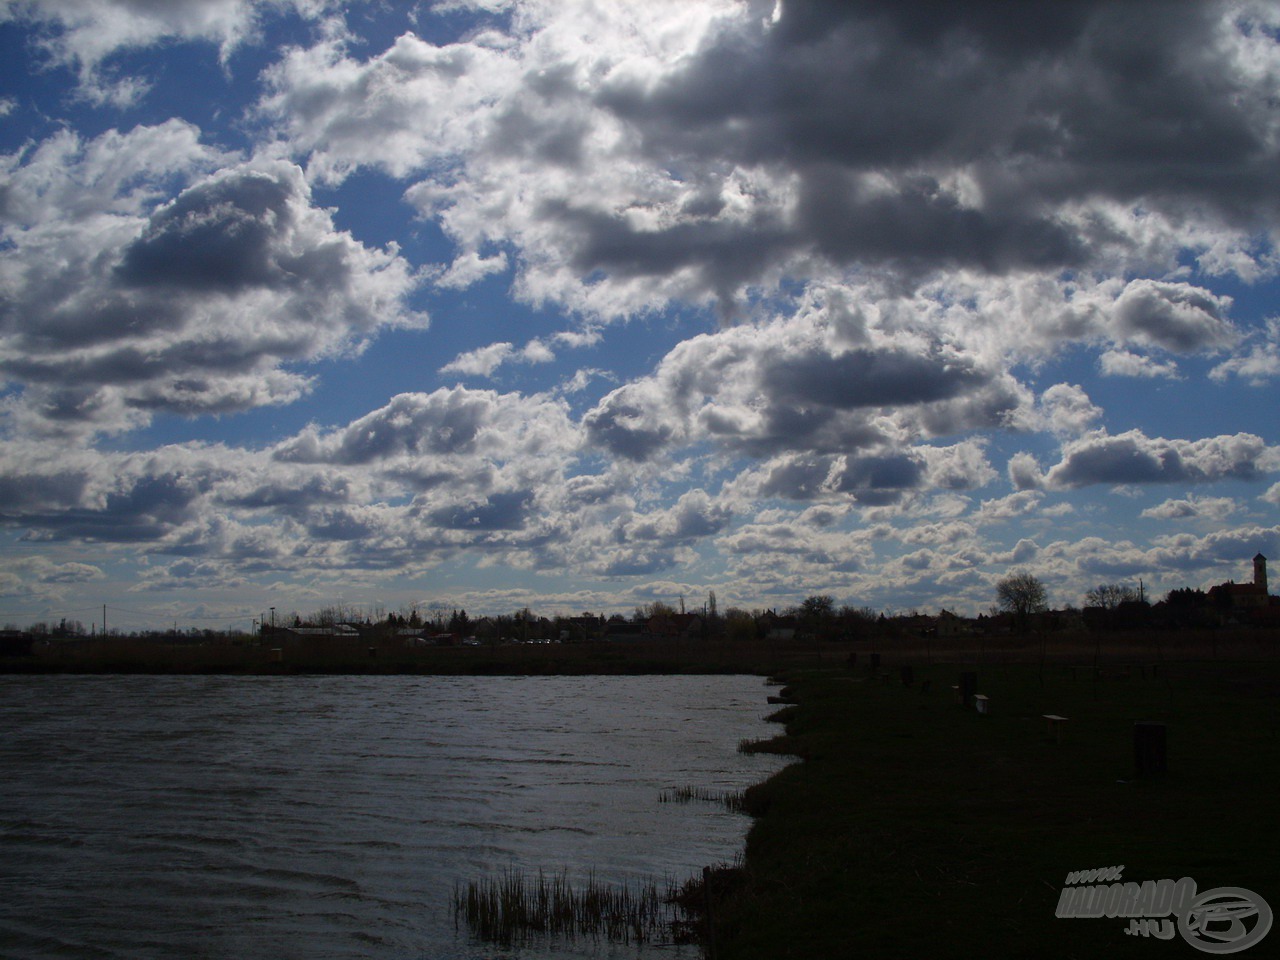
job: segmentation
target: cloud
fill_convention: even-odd
[[[1264,329],[1252,333],[1247,342],[1248,352],[1232,357],[1213,368],[1209,374],[1215,381],[1222,381],[1231,376],[1238,376],[1257,386],[1262,386],[1280,375],[1280,318],[1272,317],[1267,319]]]
[[[103,454],[92,451],[53,450],[35,441],[4,442],[0,473],[0,523],[29,528],[25,538],[34,541],[78,541],[143,544],[160,542],[198,520],[206,497],[216,483],[232,473],[241,458],[217,448],[175,447],[151,454]]]
[[[263,14],[288,10],[302,16],[318,18],[342,7],[324,0],[167,0],[163,4],[142,0],[21,0],[0,11],[0,23],[16,19],[41,24],[45,27],[44,44],[57,61],[78,64],[86,77],[91,77],[107,59],[122,50],[143,48],[174,40],[211,42],[220,46],[223,56],[256,32]]]
[[[49,433],[119,430],[144,424],[158,411],[186,414],[226,412],[295,400],[308,389],[308,381],[283,365],[356,348],[380,327],[423,325],[426,318],[407,309],[406,298],[417,282],[407,263],[394,252],[368,248],[334,227],[330,213],[315,206],[299,168],[280,161],[235,162],[199,145],[195,128],[171,120],[160,127],[108,133],[86,143],[64,133],[22,154],[4,158],[12,176],[5,194],[0,274],[7,295],[0,307],[0,376],[23,389],[8,401],[10,429]],[[175,177],[192,181],[167,202],[155,202]]]
[[[515,354],[515,347],[510,342],[500,342],[466,352],[439,369],[441,373],[455,373],[470,376],[489,377],[500,366],[509,361]]]
[[[388,404],[336,430],[326,431],[313,427],[278,445],[273,456],[283,462],[310,464],[365,465],[419,460],[440,462],[441,457],[470,456],[503,459],[518,456],[561,456],[575,447],[579,438],[561,402],[539,397],[531,398],[459,387],[426,394],[402,394],[392,398]]]
[[[1176,284],[1140,279],[1130,281],[1112,307],[1115,329],[1122,338],[1139,343],[1158,347],[1178,353],[1188,353],[1229,346],[1235,341],[1236,335],[1226,316],[1232,302],[1230,297],[1214,295],[1204,289],[1181,283]]]
[[[692,490],[681,495],[671,507],[647,515],[630,515],[620,518],[615,526],[613,535],[620,541],[632,543],[658,541],[668,547],[689,542],[718,533],[728,525],[732,517],[732,509],[723,504],[717,504],[704,490]]]
[[[0,523],[31,542],[94,544],[120,568],[141,555],[147,591],[291,579],[302,590],[413,575],[447,561],[566,575],[650,578],[684,566],[691,581],[749,584],[753,605],[821,588],[858,602],[924,603],[951,589],[975,610],[991,602],[996,565],[1032,562],[1063,589],[1095,571],[1161,569],[1154,552],[1126,541],[1051,542],[1057,516],[1085,525],[1115,518],[1070,492],[1094,485],[1268,483],[1280,455],[1251,433],[1187,440],[1106,431],[1132,383],[1053,382],[1093,375],[1173,378],[1212,365],[1212,380],[1268,384],[1278,371],[1276,321],[1252,329],[1259,296],[1240,284],[1276,276],[1278,16],[1271,5],[1246,2],[814,3],[741,0],[656,4],[498,0],[361,10],[377,33],[331,0],[43,0],[2,6],[81,77],[73,120],[85,115],[85,97],[163,109],[143,99],[158,74],[138,51],[165,44],[165,63],[219,51],[237,97],[256,79],[256,102],[209,116],[206,131],[180,121],[80,136],[66,128],[0,158]],[[430,384],[379,404],[245,447],[193,444],[125,454],[150,434],[100,438],[153,423],[295,402],[314,390],[319,358],[352,359],[387,327],[425,327],[416,298],[436,295],[443,308],[504,289],[533,308],[526,342],[474,335],[430,364],[442,380],[497,376],[507,364],[552,362],[565,348],[601,344],[599,363],[611,361],[613,323],[653,323],[665,342],[705,324],[639,375],[551,372],[556,389],[535,396]],[[1233,502],[1212,490],[1151,506],[1145,519],[1226,522]],[[349,207],[367,185],[412,207],[397,222]],[[388,232],[414,212],[403,249],[357,241],[345,228]],[[1209,548],[1167,539],[1168,563],[1211,563]],[[218,437],[264,429],[255,417],[217,426]],[[465,22],[439,13],[483,10],[450,42],[432,42]],[[1028,431],[1027,450],[1008,455],[1004,430]],[[269,64],[256,78],[230,75],[244,63]],[[252,154],[209,145],[250,142]]]
[[[1099,367],[1103,374],[1109,376],[1122,376],[1142,378],[1154,378],[1179,379],[1179,374],[1177,364],[1171,361],[1163,362],[1125,350],[1108,350],[1099,357]]]
[[[1225,497],[1199,497],[1192,495],[1184,499],[1170,499],[1143,511],[1141,516],[1161,520],[1205,519],[1217,522],[1224,520],[1237,509],[1236,501]]]
[[[437,286],[447,289],[465,289],[491,275],[505,271],[508,265],[506,256],[503,252],[488,258],[484,258],[474,251],[468,251],[457,256],[446,272],[436,282]]]
[[[1191,441],[1148,437],[1139,429],[1118,435],[1094,434],[1065,444],[1061,461],[1044,473],[1044,482],[1050,488],[1063,489],[1099,484],[1202,483],[1228,479],[1255,480],[1276,466],[1276,451],[1255,435],[1243,433]]]
[[[1118,256],[1170,256],[1149,246],[1154,235],[1205,228],[1254,230],[1277,205],[1265,78],[1276,70],[1260,7],[1240,16],[1231,4],[1161,3],[999,6],[966,3],[963,13],[935,5],[917,15],[886,1],[834,5],[785,4],[775,20],[758,3],[646,11],[572,4],[519,6],[517,32],[438,47],[409,34],[362,64],[330,44],[291,54],[273,73],[264,106],[316,170],[336,177],[361,165],[377,165],[400,177],[446,162],[451,176],[423,182],[408,195],[471,251],[497,237],[513,240],[524,252],[520,288],[535,299],[547,296],[627,310],[661,296],[731,296],[803,259],[879,266],[910,276],[964,268],[993,274],[1090,266]],[[1116,317],[1126,335],[1177,350],[1224,336],[1216,302],[1183,298],[1172,283],[1131,289]],[[599,272],[607,289],[583,289],[576,280]],[[877,90],[875,97],[849,96],[849,90]],[[637,280],[657,290],[646,298]]]
[[[99,566],[75,561],[60,561],[45,557],[31,557],[11,560],[0,565],[0,596],[20,598],[40,596],[52,599],[65,599],[64,586],[91,583],[105,579],[106,575]]]
[[[511,342],[499,342],[461,354],[439,369],[441,374],[458,374],[467,376],[490,377],[501,366],[513,360],[526,363],[543,363],[555,360],[555,354],[542,341],[534,340],[518,351]]]
[[[316,22],[347,7],[325,0],[169,0],[160,4],[146,0],[20,0],[0,6],[0,23],[16,20],[36,25],[43,50],[53,63],[77,69],[79,76],[78,96],[94,105],[124,109],[136,104],[152,91],[153,81],[136,72],[124,76],[113,60],[122,52],[135,51],[173,42],[198,42],[216,44],[224,64],[235,49],[256,36],[266,15],[289,12]]]
[[[1077,385],[1061,383],[1047,388],[1040,397],[1038,405],[1043,422],[1053,433],[1062,436],[1078,436],[1090,430],[1103,415],[1103,411],[1092,402],[1082,387]]]
[[[1176,570],[1206,569],[1207,577],[1199,586],[1207,586],[1228,578],[1244,577],[1248,559],[1257,553],[1273,556],[1280,554],[1280,526],[1265,527],[1255,525],[1213,531],[1201,537],[1185,535],[1157,538],[1151,551],[1153,560],[1165,569]]]
[[[1000,424],[1023,402],[1023,392],[1012,379],[996,371],[979,355],[927,331],[876,332],[875,342],[852,348],[843,343],[843,331],[827,312],[817,311],[766,323],[745,324],[685,340],[663,358],[653,376],[631,382],[606,395],[583,419],[589,440],[612,454],[635,461],[647,461],[676,445],[708,441],[728,451],[766,457],[784,451],[808,451],[824,454],[873,449]]]

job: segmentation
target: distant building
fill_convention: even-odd
[[[354,625],[343,623],[323,626],[302,626],[280,627],[267,631],[273,634],[279,640],[298,642],[307,640],[330,639],[355,640],[360,639],[360,633]]]
[[[34,638],[30,634],[15,630],[0,630],[0,656],[29,656],[33,651]]]
[[[1208,595],[1212,603],[1220,608],[1231,610],[1246,610],[1266,608],[1270,605],[1266,564],[1267,558],[1260,553],[1253,558],[1253,581],[1249,583],[1237,583],[1229,581],[1210,588]]]

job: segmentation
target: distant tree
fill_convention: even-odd
[[[1169,591],[1165,599],[1167,605],[1173,607],[1198,607],[1207,605],[1209,601],[1208,594],[1203,590],[1191,588],[1182,588]]]
[[[841,632],[846,639],[859,639],[865,637],[871,633],[877,624],[877,612],[869,606],[865,606],[857,608],[845,604],[838,612]]]
[[[828,595],[810,595],[797,607],[787,612],[799,620],[804,633],[818,640],[830,639],[836,634],[835,603],[834,598]]]
[[[1139,600],[1138,592],[1131,587],[1121,584],[1101,584],[1087,591],[1085,595],[1085,606],[1109,611],[1117,608],[1121,603]]]
[[[1046,592],[1042,583],[1036,576],[1024,571],[1020,571],[1012,574],[997,583],[997,600],[1000,608],[1014,615],[1020,629],[1025,629],[1030,615],[1047,609]]]
[[[828,595],[811,595],[802,602],[799,609],[799,615],[805,618],[810,618],[818,620],[824,620],[833,616],[835,607],[834,598]]]
[[[744,610],[736,608],[729,608],[723,616],[725,635],[730,642],[749,642],[755,640],[758,635],[756,619],[752,614]]]
[[[646,622],[654,617],[667,616],[675,616],[678,612],[675,608],[661,601],[654,601],[653,603],[635,608],[634,618],[635,622]]]

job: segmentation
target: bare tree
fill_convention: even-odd
[[[1030,615],[1047,609],[1045,588],[1039,579],[1026,571],[1020,571],[1012,574],[997,583],[997,598],[1000,608],[1014,615],[1020,629],[1025,629]]]
[[[1139,593],[1128,585],[1114,584],[1101,584],[1087,591],[1085,595],[1086,606],[1110,610],[1116,609],[1122,602],[1136,601]]]

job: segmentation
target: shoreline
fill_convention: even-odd
[[[952,663],[913,668],[912,685],[903,685],[898,663],[879,669],[797,671],[787,675],[777,715],[786,732],[757,748],[799,756],[798,760],[746,792],[744,805],[753,818],[741,866],[723,871],[711,886],[714,958],[856,957],[1091,956],[1100,950],[1121,956],[1152,956],[1146,936],[1126,935],[1129,920],[1055,915],[1071,873],[1124,863],[1123,879],[1137,883],[1194,878],[1202,889],[1243,886],[1280,908],[1280,837],[1270,827],[1280,763],[1280,651],[1248,661],[1169,660],[1157,678],[1109,669],[1088,678],[1064,665],[996,664]],[[1157,720],[1168,728],[1168,771],[1146,779],[1135,774],[1133,723]],[[951,687],[961,672],[972,672],[993,706],[987,716],[955,703]],[[1043,718],[1047,712],[1070,718],[1056,739]]]
[[[751,673],[764,676],[802,669],[863,669],[874,662],[923,669],[945,662],[999,665],[1043,663],[1046,667],[1071,666],[1080,671],[1097,665],[1127,664],[1144,669],[1167,660],[1266,660],[1275,658],[1280,647],[1280,630],[1227,628],[1167,633],[1158,632],[939,638],[903,636],[841,641],[790,640],[786,641],[669,640],[597,641],[546,644],[408,647],[388,641],[326,641],[273,645],[227,639],[187,642],[115,638],[49,642],[24,655],[0,655],[0,674],[84,673],[272,675],[359,674],[583,675],[588,674]]]

